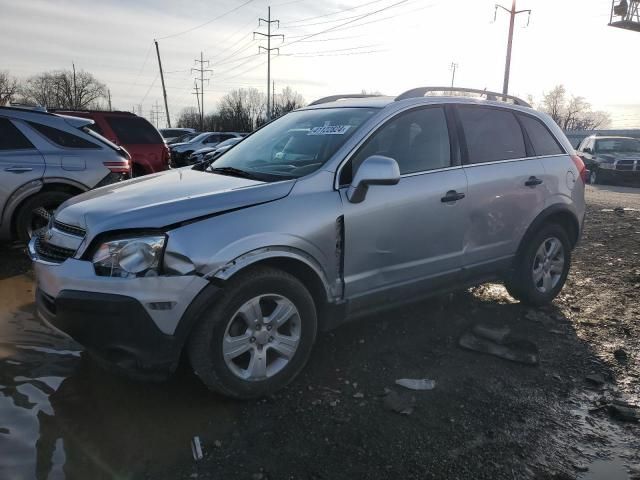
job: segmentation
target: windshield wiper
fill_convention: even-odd
[[[264,181],[264,180],[253,174],[249,172],[233,167],[215,167],[209,169],[210,172],[217,173],[224,175],[234,176],[242,178],[252,179],[253,180]]]

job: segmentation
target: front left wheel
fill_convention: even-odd
[[[71,193],[59,191],[44,191],[36,194],[28,198],[20,207],[15,218],[15,226],[18,239],[22,241],[28,242],[33,235],[39,230],[46,227],[56,208],[68,199],[72,197]]]
[[[231,397],[245,399],[265,396],[282,388],[295,378],[305,365],[310,355],[317,331],[317,317],[315,305],[311,294],[297,278],[285,272],[271,268],[260,267],[241,274],[229,281],[220,297],[210,311],[204,314],[192,332],[188,347],[189,359],[195,372],[208,388]]]

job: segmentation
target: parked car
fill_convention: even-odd
[[[175,167],[184,166],[188,164],[188,159],[191,154],[196,151],[206,147],[213,147],[223,141],[233,138],[242,138],[241,133],[231,132],[204,132],[187,142],[172,144],[170,147],[171,151],[172,165]]]
[[[130,112],[111,111],[75,110],[49,110],[52,112],[79,117],[92,119],[94,123],[90,128],[117,145],[121,145],[128,151],[132,158],[132,176],[138,176],[158,172],[168,169],[170,161],[169,150],[159,132],[149,121]]]
[[[201,133],[199,132],[194,132],[192,133],[187,133],[183,135],[174,138],[170,141],[167,142],[168,146],[176,143],[182,143],[187,142],[194,138]]]
[[[584,139],[578,148],[578,154],[589,170],[589,181],[593,184],[602,184],[611,182],[634,181],[640,180],[640,140],[631,137],[599,136],[594,135]]]
[[[159,129],[159,131],[165,140],[167,144],[171,143],[177,139],[177,138],[185,135],[190,134],[196,133],[196,130],[192,128],[162,128],[164,129]]]
[[[130,156],[125,150],[99,135],[89,128],[93,121],[87,119],[51,114],[46,112],[21,108],[0,107],[0,240],[20,239],[27,240],[37,231],[48,224],[53,211],[61,204],[73,196],[91,189],[115,183],[130,176]]]
[[[235,137],[230,139],[223,141],[219,143],[214,147],[209,147],[198,150],[191,154],[188,159],[188,164],[194,164],[206,160],[210,161],[218,157],[223,153],[239,142],[244,138],[240,137]]]
[[[504,281],[511,296],[535,306],[550,303],[563,287],[584,220],[584,165],[554,121],[515,97],[478,90],[460,90],[457,96],[429,95],[435,89],[417,88],[396,97],[352,98],[348,96],[324,98],[271,122],[232,148],[207,169],[183,168],[74,198],[58,211],[46,237],[29,243],[38,283],[37,309],[46,321],[70,335],[95,355],[121,370],[165,374],[175,369],[184,350],[196,373],[209,388],[231,397],[248,398],[269,394],[289,383],[306,364],[319,331],[377,310],[490,281]],[[75,232],[61,241],[58,223],[73,226]],[[502,101],[467,97],[475,93]],[[41,253],[55,250],[55,259]]]

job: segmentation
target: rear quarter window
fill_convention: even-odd
[[[540,121],[532,117],[525,115],[518,115],[519,119],[529,138],[533,147],[535,154],[539,156],[543,156],[556,155],[565,153],[555,138],[544,124]]]
[[[13,125],[11,121],[5,118],[0,118],[0,150],[8,150],[31,149],[35,148],[31,142],[19,131],[17,127]]]
[[[461,121],[468,152],[468,162],[473,164],[504,160],[523,158],[527,156],[522,130],[514,114],[510,111],[502,109],[470,106],[464,106],[457,109]]]
[[[100,148],[99,146],[74,134],[46,125],[34,122],[26,122],[37,131],[52,142],[62,147],[78,149],[96,149]]]
[[[106,116],[106,121],[114,132],[121,144],[159,144],[163,143],[163,139],[158,131],[144,118],[131,116]]]

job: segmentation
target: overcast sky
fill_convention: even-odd
[[[0,0],[0,68],[22,78],[46,70],[70,68],[73,61],[77,68],[89,71],[110,87],[114,107],[129,110],[140,104],[146,117],[155,102],[163,102],[153,38],[159,39],[172,119],[185,107],[195,105],[192,68],[202,49],[213,71],[209,85],[205,84],[205,111],[213,110],[217,99],[227,91],[241,87],[256,87],[266,91],[266,57],[257,53],[261,41],[251,39],[259,16],[265,17],[270,3],[273,19],[280,19],[279,33],[286,35],[278,57],[272,61],[272,76],[278,90],[288,84],[310,101],[323,95],[371,90],[395,95],[415,86],[450,84],[450,62],[459,64],[455,85],[501,91],[509,16],[499,9],[494,23],[494,0],[273,0],[103,0],[95,3],[84,0]],[[528,27],[526,13],[518,15],[515,28],[510,93],[537,98],[561,82],[569,92],[586,97],[595,107],[610,110],[614,127],[640,127],[640,89],[634,88],[640,75],[637,51],[640,34],[608,27],[610,0],[518,0],[518,9],[533,9]]]

